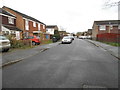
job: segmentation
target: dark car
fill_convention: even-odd
[[[40,38],[36,36],[27,36],[29,37],[24,40],[31,40],[32,41],[32,45],[39,45],[40,43]]]

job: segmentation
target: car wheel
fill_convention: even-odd
[[[32,42],[32,45],[36,45],[36,43],[34,42]]]
[[[37,43],[37,45],[40,45],[40,43]]]
[[[3,52],[6,52],[10,49],[8,48],[6,49],[4,49]]]

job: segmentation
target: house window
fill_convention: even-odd
[[[40,31],[40,23],[38,23],[38,31]]]
[[[106,26],[104,25],[100,25],[99,28],[99,30],[106,30]]]
[[[110,30],[114,29],[113,28],[113,25],[110,25]]]
[[[118,25],[118,29],[120,29],[120,25]]]
[[[43,25],[43,29],[45,29],[45,25]]]
[[[36,22],[33,22],[33,27],[36,27]]]
[[[29,30],[29,21],[27,20],[25,20],[25,29],[28,30]]]
[[[8,23],[10,24],[14,24],[14,19],[10,17],[8,17]]]

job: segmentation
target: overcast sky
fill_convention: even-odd
[[[74,32],[78,32],[87,31],[87,30],[92,28],[93,22],[97,20],[118,20],[118,7],[116,6],[117,7],[108,8],[104,8],[104,4],[106,1],[110,1],[109,3],[113,2],[117,2],[120,0],[0,0],[0,6],[2,7],[3,5],[11,8],[28,15],[33,17],[46,24],[47,25],[58,25],[58,26],[63,28],[67,31],[72,33]]]

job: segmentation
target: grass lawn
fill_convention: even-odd
[[[41,45],[53,43],[52,40],[45,40],[47,41],[42,41]]]
[[[120,47],[120,43],[108,42],[102,42],[112,46]]]

